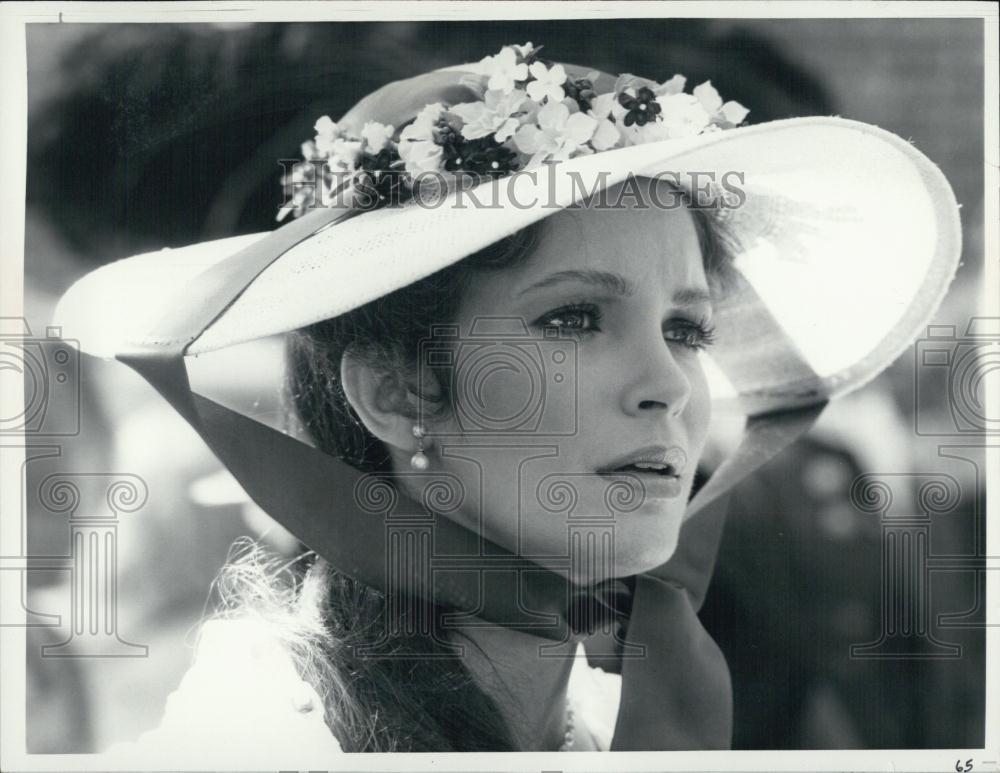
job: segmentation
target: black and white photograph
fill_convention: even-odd
[[[11,3],[0,6],[3,190],[0,275],[0,766],[5,770],[937,770],[1000,771],[999,540],[994,486],[1000,466],[1000,291],[997,7],[991,3],[606,2]]]

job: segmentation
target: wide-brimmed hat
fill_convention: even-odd
[[[901,353],[935,311],[957,266],[961,238],[957,204],[944,174],[909,142],[871,125],[838,118],[814,116],[718,130],[718,124],[672,131],[678,137],[645,141],[646,135],[624,134],[613,149],[587,153],[488,180],[476,189],[369,211],[326,227],[342,216],[340,199],[309,220],[315,224],[268,263],[185,350],[193,355],[292,330],[343,313],[425,277],[546,216],[635,176],[664,177],[681,186],[727,187],[729,198],[713,199],[712,208],[736,250],[737,283],[720,305],[712,359],[725,378],[712,368],[716,397],[738,395],[746,413],[761,413],[835,397],[868,381]],[[65,294],[56,311],[56,323],[87,352],[107,358],[158,338],[157,323],[198,276],[269,236],[259,233],[141,255],[107,265],[82,278]],[[361,137],[370,126],[402,127],[430,104],[483,104],[474,84],[482,65],[466,65],[389,84],[363,100],[336,125],[342,136]],[[595,94],[634,92],[637,80],[587,72]],[[582,68],[566,67],[567,85]]]
[[[338,122],[321,120],[309,151],[338,173],[320,180],[318,197],[289,202],[301,217],[275,230],[142,255],[106,265],[76,282],[57,307],[56,324],[87,353],[123,360],[145,376],[196,429],[259,505],[334,566],[367,583],[386,584],[386,524],[351,499],[361,473],[295,440],[192,392],[183,358],[281,334],[346,312],[422,279],[566,207],[590,204],[607,190],[635,178],[664,177],[704,208],[735,253],[734,275],[715,312],[717,339],[708,361],[714,398],[734,398],[750,419],[743,442],[692,500],[676,553],[665,565],[636,578],[627,610],[606,602],[626,618],[629,640],[643,642],[647,657],[621,661],[623,693],[614,749],[724,748],[729,742],[731,704],[726,664],[695,615],[711,574],[724,512],[709,506],[737,481],[805,430],[826,402],[871,380],[910,344],[937,308],[957,267],[960,249],[959,211],[950,186],[937,167],[907,141],[874,126],[834,117],[800,118],[743,127],[744,107],[723,101],[708,83],[688,94],[679,75],[663,83],[543,62],[529,45],[510,47],[478,64],[440,70],[385,86],[363,100]],[[424,594],[487,620],[557,638],[567,635],[537,622],[541,614],[563,623],[571,616],[565,579],[494,546],[472,567],[469,550],[484,542],[447,518],[436,518],[433,554],[457,559],[427,578],[416,561],[400,564]],[[480,182],[470,190],[449,182],[458,167],[473,168]],[[433,184],[425,201],[418,173],[430,171]]]

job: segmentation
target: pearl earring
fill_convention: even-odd
[[[420,423],[413,426],[412,432],[418,443],[418,449],[413,455],[410,460],[410,465],[412,469],[420,471],[428,469],[429,464],[429,460],[427,456],[424,452],[424,437],[426,433],[425,429]]]

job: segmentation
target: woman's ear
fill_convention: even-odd
[[[412,452],[417,444],[412,432],[416,414],[413,398],[400,373],[375,368],[350,353],[344,353],[341,364],[341,382],[347,399],[369,432],[391,448]]]

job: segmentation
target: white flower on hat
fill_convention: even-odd
[[[527,168],[534,167],[546,160],[566,160],[575,152],[588,152],[585,146],[594,134],[598,124],[597,120],[591,116],[580,112],[572,113],[566,105],[560,102],[549,102],[537,112],[537,125],[523,125],[514,136],[514,142],[519,151],[532,157]]]
[[[460,131],[463,137],[470,140],[484,137],[493,134],[496,141],[501,143],[509,139],[520,126],[520,121],[514,116],[520,109],[526,98],[522,91],[513,91],[506,94],[499,90],[490,90],[485,93],[485,101],[459,104],[452,107],[449,111],[462,119],[463,125]]]
[[[527,79],[528,75],[528,66],[522,62],[518,63],[518,55],[513,47],[504,47],[497,55],[484,57],[480,63],[480,71],[489,78],[487,85],[489,90],[497,90],[503,93],[510,93],[515,87],[515,82]],[[530,47],[531,43],[525,44]]]
[[[319,155],[325,157],[331,155],[332,148],[335,141],[343,136],[343,133],[336,123],[328,116],[322,116],[315,124],[314,128],[316,135],[314,148]]]
[[[401,142],[399,146],[400,157],[404,162],[406,172],[415,177],[422,173],[435,172],[441,170],[443,155],[443,148],[432,141],[416,141],[414,142]]]
[[[383,150],[394,133],[394,127],[372,121],[366,122],[361,132],[362,139],[365,143],[364,150],[372,154],[377,154]]]
[[[334,171],[344,171],[351,170],[356,166],[362,151],[362,141],[352,140],[344,138],[338,138],[332,142],[328,158],[329,164]]]
[[[657,96],[667,96],[675,94],[679,94],[683,92],[686,84],[686,77],[676,74],[670,79],[652,89]]]
[[[661,116],[663,126],[666,130],[668,138],[673,139],[694,136],[705,130],[711,124],[711,115],[697,97],[692,94],[680,93],[657,97],[657,101],[661,106]]]
[[[591,110],[588,112],[598,119],[606,119],[611,116],[613,107],[616,104],[615,93],[606,93],[596,96],[591,102]]]
[[[512,46],[521,57],[525,59],[529,58],[535,51],[533,44],[530,41],[522,45],[515,44]]]
[[[529,72],[535,79],[527,84],[527,94],[534,101],[541,102],[546,98],[552,103],[559,102],[566,96],[562,85],[566,80],[567,76],[564,67],[558,64],[549,69],[542,62],[535,62],[529,67]]]
[[[398,150],[407,172],[414,177],[422,173],[440,171],[443,155],[443,148],[435,142],[434,129],[445,111],[443,104],[433,103],[425,106],[418,114],[414,121],[402,129]]]
[[[750,111],[737,101],[723,102],[717,90],[711,85],[711,81],[707,81],[694,88],[693,94],[711,117],[712,121],[736,126],[744,120]]]
[[[317,148],[316,142],[313,140],[307,140],[301,144],[300,149],[302,157],[309,161],[319,159],[321,159],[328,154],[325,153],[321,154]]]
[[[590,140],[590,144],[595,150],[600,151],[608,150],[616,146],[621,139],[621,135],[615,124],[610,119],[600,119],[598,123],[593,135]]]
[[[440,120],[445,110],[443,103],[431,103],[422,108],[413,121],[402,129],[400,136],[401,144],[405,142],[434,141],[434,128]]]
[[[280,223],[288,214],[300,215],[314,205],[316,199],[315,190],[315,183],[318,178],[318,167],[313,161],[316,157],[314,153],[303,157],[307,160],[293,164],[290,174],[286,173],[282,178],[282,184],[291,195],[290,200],[278,210],[276,218]],[[307,141],[304,145],[304,151],[306,145],[311,145],[313,141]]]
[[[615,96],[612,92],[598,96],[591,101],[591,109],[587,114],[598,122],[593,135],[590,140],[590,144],[595,150],[600,151],[611,149],[621,140],[621,134],[616,124],[610,118]]]

